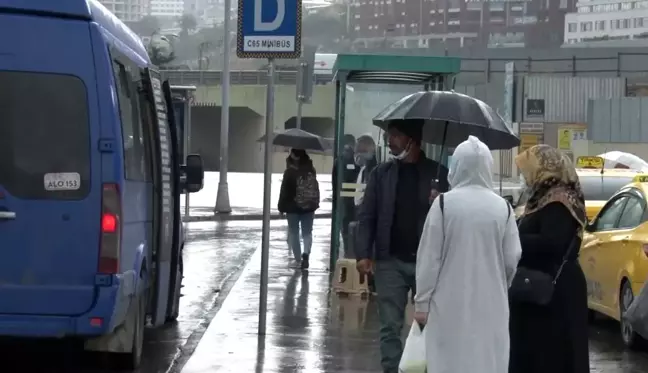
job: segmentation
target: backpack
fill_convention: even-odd
[[[307,211],[313,211],[319,208],[320,196],[319,185],[315,175],[313,172],[305,172],[297,176],[295,203],[299,209]]]

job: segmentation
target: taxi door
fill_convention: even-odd
[[[633,188],[630,190],[628,202],[626,204],[618,224],[618,231],[615,232],[615,239],[619,244],[619,250],[616,256],[618,263],[615,273],[610,275],[615,275],[617,296],[613,300],[617,302],[620,299],[618,295],[623,277],[627,278],[632,284],[633,292],[635,296],[639,293],[641,286],[648,276],[648,265],[643,248],[646,236],[639,227],[645,220],[646,201],[643,195],[640,191]]]
[[[608,314],[612,311],[606,299],[610,296],[606,287],[606,277],[609,277],[609,270],[610,266],[614,260],[614,246],[615,242],[613,239],[619,218],[628,199],[626,195],[622,194],[611,199],[603,208],[601,212],[587,229],[580,253],[580,262],[586,277],[588,290],[588,303],[599,311]]]

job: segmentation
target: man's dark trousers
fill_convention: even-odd
[[[398,373],[398,367],[403,350],[403,344],[401,338],[405,315],[405,311],[408,301],[408,294],[410,290],[415,291],[415,263],[409,263],[394,258],[390,259],[377,261],[375,265],[375,283],[377,295],[379,317],[381,322],[380,335],[381,362],[384,373]]]

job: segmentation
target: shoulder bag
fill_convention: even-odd
[[[538,270],[532,269],[525,267],[518,267],[511,286],[509,290],[510,297],[514,300],[519,302],[540,305],[542,306],[547,305],[551,302],[556,284],[559,279],[565,265],[568,261],[569,256],[576,245],[576,234],[572,239],[569,248],[568,248],[558,269],[554,275]]]

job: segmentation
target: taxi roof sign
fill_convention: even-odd
[[[602,157],[594,156],[582,156],[577,158],[576,163],[576,168],[593,169],[603,169],[605,162]]]
[[[633,182],[644,183],[648,182],[648,174],[639,174],[633,178]]]

